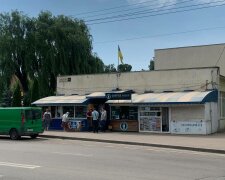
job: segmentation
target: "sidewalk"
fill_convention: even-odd
[[[142,133],[118,132],[107,132],[103,133],[101,132],[97,133],[89,132],[73,132],[51,131],[46,131],[39,137],[54,138],[67,139],[76,140],[91,141],[102,142],[113,143],[124,144],[137,145],[157,147],[177,149],[197,151],[225,154],[225,133],[218,133],[210,135],[178,135],[164,134]]]

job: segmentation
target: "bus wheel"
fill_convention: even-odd
[[[20,137],[18,131],[15,129],[11,129],[10,132],[10,138],[13,140],[18,140]]]
[[[34,134],[29,136],[32,138],[33,139],[37,138],[38,134]]]

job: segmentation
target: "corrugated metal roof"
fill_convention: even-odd
[[[40,99],[32,103],[33,105],[44,106],[51,105],[53,106],[60,105],[71,104],[69,105],[78,104],[82,104],[86,102],[87,101],[86,96],[72,95],[74,96],[51,96]]]
[[[105,93],[107,92],[95,92],[93,93],[92,93],[86,96],[88,98],[105,98]]]
[[[139,104],[143,103],[156,104],[178,104],[176,103],[182,104],[191,103],[196,104],[196,103],[215,102],[217,101],[218,95],[217,91],[208,91],[202,92],[198,91],[194,91],[192,92],[167,92],[159,93],[148,93],[139,95],[133,94],[132,95],[132,100],[110,100],[105,103],[107,103],[111,104],[130,103]]]

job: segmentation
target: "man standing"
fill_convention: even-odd
[[[98,127],[99,121],[98,123],[99,114],[94,107],[94,111],[93,109],[92,114],[93,126],[93,130],[94,134],[96,131],[98,134]]]
[[[49,131],[48,130],[51,122],[52,115],[51,117],[51,111],[50,113],[48,109],[46,109],[46,111],[43,116],[44,126],[45,130]]]
[[[106,127],[107,113],[105,109],[103,108],[102,107],[101,114],[101,120],[100,118],[101,122],[100,120],[101,130],[103,132],[105,132],[106,128]]]
[[[68,128],[68,120],[69,112],[65,112],[67,113],[63,114],[62,119],[62,125],[61,125],[63,128],[65,132]]]

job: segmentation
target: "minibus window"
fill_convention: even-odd
[[[41,111],[39,110],[26,110],[25,113],[25,119],[29,120],[30,119],[34,120],[37,119],[41,119]]]

